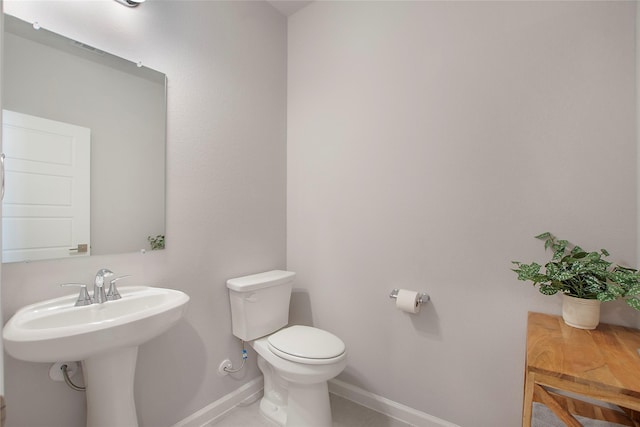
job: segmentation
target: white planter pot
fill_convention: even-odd
[[[565,323],[570,326],[582,329],[594,329],[598,326],[600,318],[600,309],[601,303],[599,300],[591,299],[582,299],[563,294],[562,316]]]

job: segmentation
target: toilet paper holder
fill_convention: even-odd
[[[419,305],[426,303],[430,300],[430,298],[428,294],[424,293],[420,293],[417,301]],[[393,289],[390,294],[389,297],[393,299],[397,299],[399,291],[399,289]]]

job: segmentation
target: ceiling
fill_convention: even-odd
[[[279,12],[288,17],[289,16],[311,3],[314,0],[265,0],[270,4],[279,11]]]

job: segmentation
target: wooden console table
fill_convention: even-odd
[[[532,405],[534,400],[543,403],[551,410],[569,427],[580,427],[581,425],[572,414],[607,420],[633,426],[640,426],[640,356],[638,352],[640,348],[640,330],[601,323],[595,330],[583,330],[571,327],[564,323],[562,317],[530,312],[528,316],[527,344],[523,412],[523,427],[531,427]],[[565,391],[601,401],[618,405],[625,413],[620,413],[577,400],[558,395],[547,388]],[[598,408],[589,414],[580,413],[584,406]],[[627,422],[610,419],[621,415]]]

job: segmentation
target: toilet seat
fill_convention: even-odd
[[[341,339],[327,331],[313,327],[297,325],[282,329],[267,338],[269,350],[278,356],[284,359],[304,364],[329,364],[341,360],[346,356],[344,343]]]

